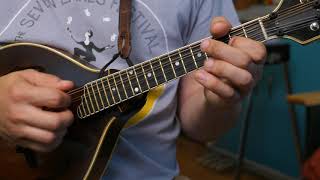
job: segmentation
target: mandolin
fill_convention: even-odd
[[[100,70],[65,52],[54,48],[39,44],[24,42],[5,45],[0,48],[0,77],[14,71],[31,68],[43,72],[74,81],[76,88],[68,93],[72,99],[71,109],[75,116],[75,122],[70,128],[62,144],[55,151],[48,153],[37,153],[27,149],[19,148],[2,141],[0,148],[2,163],[7,162],[16,168],[7,167],[0,172],[0,178],[5,179],[9,174],[12,179],[82,179],[101,179],[107,168],[108,163],[116,146],[119,135],[129,119],[143,107],[150,93],[156,88],[168,82],[179,78],[202,67],[208,55],[200,50],[202,40],[196,42],[155,58],[122,70],[108,70],[100,77]],[[307,44],[320,38],[320,0],[282,0],[276,9],[270,14],[253,20],[231,29],[228,35],[217,40],[227,43],[233,36],[240,36],[250,38],[262,42],[277,38],[287,38],[302,44]],[[10,153],[10,158],[20,162],[15,164],[7,160],[9,155],[5,153]]]

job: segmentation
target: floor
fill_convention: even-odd
[[[184,137],[180,137],[177,143],[178,147],[177,148],[177,156],[179,163],[182,175],[187,177],[192,180],[233,180],[233,170],[231,169],[222,172],[218,172],[213,169],[202,166],[200,164],[197,160],[200,157],[206,154],[207,150],[204,145],[193,142]],[[240,179],[247,180],[263,180],[264,178],[245,172],[244,172]]]
[[[221,173],[209,168],[201,166],[197,161],[197,159],[207,153],[206,149],[203,145],[195,143],[185,138],[179,138],[178,143],[177,155],[181,170],[181,174],[189,178],[182,178],[178,180],[233,180],[232,170]],[[15,154],[15,149],[6,149],[5,146],[0,146],[0,151],[2,156],[0,158],[1,164],[0,166],[1,170],[0,179],[2,180],[21,179],[25,179],[25,177],[30,177],[29,171],[23,171],[24,168],[21,166],[25,164],[24,158],[20,155]],[[262,180],[263,178],[246,173],[244,173],[241,179],[246,180]]]

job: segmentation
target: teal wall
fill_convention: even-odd
[[[253,95],[254,99],[254,105],[248,137],[248,142],[246,154],[246,158],[270,167],[283,173],[290,176],[298,176],[298,165],[295,156],[295,151],[292,136],[292,132],[288,110],[288,106],[286,102],[286,97],[283,70],[281,66],[269,66],[265,68],[263,77],[258,86],[258,88]],[[319,55],[320,49],[320,43],[316,42],[307,46],[302,46],[296,43],[290,42],[291,46],[291,52],[290,67],[291,79],[294,93],[313,91],[320,91],[320,59]],[[219,139],[218,146],[225,148],[230,151],[235,152],[238,150],[239,135],[240,129],[240,122],[238,125],[227,134]],[[304,126],[304,108],[300,106],[296,107],[299,123],[299,128],[303,140]],[[270,83],[272,88],[270,89]]]

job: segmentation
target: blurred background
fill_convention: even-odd
[[[320,45],[319,41],[311,43],[307,46],[303,46],[290,40],[278,40],[267,43],[269,54],[262,79],[252,94],[252,98],[245,105],[245,110],[236,127],[215,142],[204,145],[195,143],[182,136],[178,143],[178,156],[182,172],[186,179],[289,179],[302,179],[303,162],[312,156],[320,143],[319,139],[320,135],[320,121],[319,117],[320,111],[320,79],[320,61],[317,50],[320,50]],[[245,22],[254,18],[268,14],[276,7],[280,0],[236,0],[235,4],[242,22]]]

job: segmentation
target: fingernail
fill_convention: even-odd
[[[205,63],[205,66],[209,68],[212,68],[214,63],[212,59],[208,59]]]
[[[201,44],[201,48],[202,50],[206,50],[209,46],[210,44],[209,40],[204,40]]]
[[[73,82],[68,80],[62,80],[58,83],[62,86],[68,86],[73,85]]]
[[[206,81],[206,77],[203,73],[199,72],[197,75],[198,80],[204,82]]]

